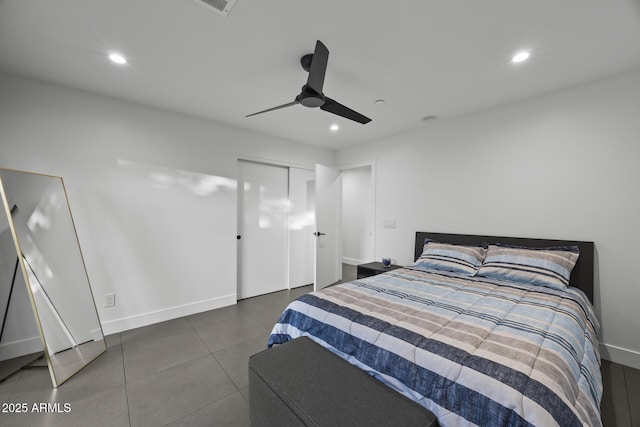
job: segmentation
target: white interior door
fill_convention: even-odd
[[[356,265],[373,261],[375,256],[374,243],[374,229],[375,195],[373,189],[372,169],[371,165],[342,169],[343,190],[342,195],[342,222],[341,226],[342,234],[342,262],[351,265]]]
[[[288,284],[288,168],[246,161],[239,161],[238,211],[239,215],[238,228],[240,238],[238,250],[239,267],[238,272],[238,299],[246,298],[286,289]]]
[[[289,218],[289,287],[293,288],[312,284],[314,280],[315,237],[311,234],[315,231],[315,172],[311,170],[289,167],[289,199],[290,203]]]
[[[315,249],[314,290],[319,290],[340,280],[342,271],[341,266],[341,201],[342,187],[341,172],[337,169],[316,164],[315,193],[315,232],[316,240]]]

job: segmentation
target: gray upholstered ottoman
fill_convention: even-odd
[[[432,413],[398,393],[306,337],[302,337],[251,356],[249,363],[249,384],[251,421],[254,427],[266,426],[438,426],[437,421]]]

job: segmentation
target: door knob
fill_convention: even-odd
[[[321,236],[326,235],[326,233],[316,232],[314,232],[313,235],[317,237]]]

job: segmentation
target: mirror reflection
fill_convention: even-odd
[[[13,257],[18,260],[19,269],[31,300],[36,321],[41,333],[42,343],[54,386],[58,386],[107,349],[76,234],[62,178],[9,170],[0,170],[0,179],[5,207],[5,214],[14,238]],[[11,266],[3,261],[2,275],[7,276]],[[8,251],[8,244],[2,244],[1,251]],[[21,313],[26,318],[28,313]],[[0,296],[8,292],[2,291]],[[2,257],[10,258],[8,254]]]
[[[22,368],[43,356],[43,348],[41,339],[18,259],[16,253],[14,241],[5,209],[0,204],[0,381],[4,380]]]

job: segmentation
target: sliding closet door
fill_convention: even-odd
[[[239,220],[238,227],[240,235],[238,257],[239,266],[238,275],[238,300],[275,291],[286,289],[288,284],[288,168],[246,161],[239,161]]]

